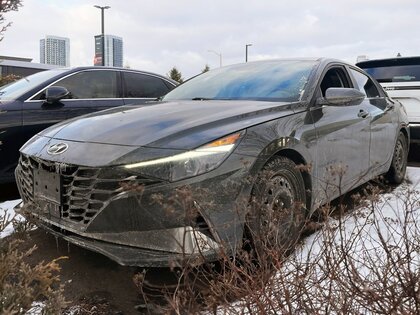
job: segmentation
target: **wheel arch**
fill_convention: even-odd
[[[285,148],[278,151],[267,160],[266,164],[270,162],[274,158],[280,156],[288,158],[292,161],[298,166],[301,165],[305,167],[299,169],[304,181],[306,196],[306,207],[309,213],[311,209],[312,199],[312,183],[311,176],[309,172],[309,168],[310,166],[302,155],[297,151],[289,148]]]
[[[410,142],[409,131],[408,133],[407,127],[404,126],[400,128],[400,133],[401,131],[404,135],[406,139],[408,145],[409,147]]]

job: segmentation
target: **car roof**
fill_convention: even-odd
[[[317,62],[321,65],[326,65],[330,63],[337,63],[344,64],[350,66],[354,66],[354,65],[339,59],[324,57],[298,57],[296,58],[281,58],[267,59],[248,62],[249,63],[270,63],[278,61],[312,61]],[[241,64],[231,64],[233,65],[228,65],[227,67],[231,66],[240,65]]]
[[[99,66],[76,66],[78,67],[57,68],[55,68],[55,70],[59,69],[66,70],[70,73],[79,71],[88,70],[111,70],[118,71],[133,72],[150,75],[159,77],[173,83],[173,84],[177,85],[178,83],[170,78],[163,75],[147,71],[139,70],[128,68],[117,67]]]
[[[379,67],[395,66],[408,65],[420,65],[420,56],[413,56],[411,57],[399,57],[380,59],[375,59],[363,61],[356,63],[356,65],[362,68]]]

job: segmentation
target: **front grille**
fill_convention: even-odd
[[[16,170],[16,181],[19,188],[20,194],[24,202],[27,203],[33,202],[33,171],[34,167],[31,163],[31,160],[27,156],[21,155],[18,166]]]
[[[65,220],[68,220],[74,223],[87,224],[106,206],[108,201],[114,196],[123,191],[123,183],[146,186],[159,183],[156,179],[134,176],[121,169],[115,168],[97,168],[80,166],[51,162],[22,155],[16,172],[18,185],[24,202],[34,202],[33,170],[37,168],[41,168],[46,171],[59,173],[62,179],[61,198],[60,217]]]

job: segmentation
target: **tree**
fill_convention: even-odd
[[[207,63],[202,71],[202,73],[208,72],[210,69],[209,65]]]
[[[11,24],[11,22],[5,24],[6,18],[5,20],[4,13],[11,11],[17,11],[20,6],[21,6],[21,1],[23,0],[0,0],[0,41],[3,39],[3,35],[6,30]]]
[[[174,66],[169,72],[168,75],[168,77],[180,83],[184,82],[183,81],[182,75],[180,71]]]
[[[21,78],[22,77],[12,74],[4,76],[2,76],[0,74],[0,87],[2,87],[4,85],[8,84],[17,80]]]

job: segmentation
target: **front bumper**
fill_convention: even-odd
[[[217,244],[212,242],[206,243],[202,243],[208,245],[212,244],[217,245],[211,248],[196,247],[193,253],[176,253],[149,249],[123,245],[82,236],[61,228],[55,224],[51,224],[44,218],[38,217],[37,225],[38,225],[53,235],[61,238],[71,243],[81,247],[101,254],[115,261],[119,264],[125,266],[158,267],[179,267],[187,264],[192,266],[201,264],[205,261],[216,261],[220,254]],[[194,241],[190,237],[191,228],[185,228],[184,232],[186,236],[184,241]],[[17,213],[22,213],[23,202],[14,207]],[[199,232],[195,232],[199,240]],[[192,245],[193,244],[188,244],[187,247]],[[183,231],[176,231],[179,233]]]
[[[248,200],[250,186],[247,176],[248,172],[244,165],[252,163],[238,163],[239,157],[232,156],[218,169],[209,173],[176,183],[170,183],[148,178],[130,176],[119,169],[83,167],[47,161],[23,155],[16,171],[16,176],[23,203],[17,210],[24,215],[35,217],[41,226],[52,233],[74,244],[105,255],[123,265],[150,267],[177,266],[187,263],[191,265],[216,260],[222,250],[228,254],[232,253],[242,238],[245,209],[240,203]],[[50,193],[44,195],[42,190],[34,188],[41,177],[34,178],[37,169],[60,175],[60,187],[51,186],[59,191],[56,196]],[[61,200],[59,204],[49,199]],[[47,180],[52,181],[48,175]]]

